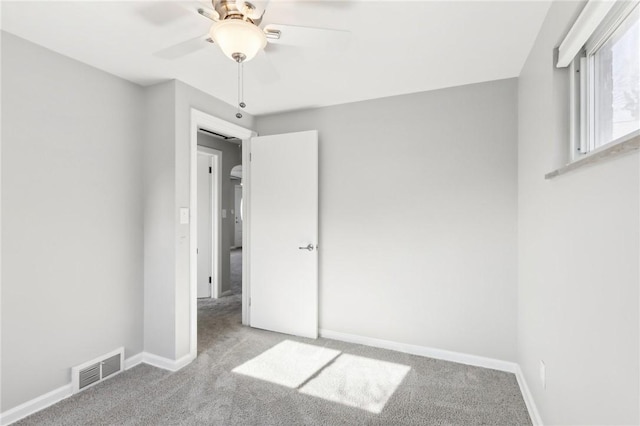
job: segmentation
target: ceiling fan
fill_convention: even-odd
[[[350,31],[279,24],[271,24],[263,25],[263,19],[269,0],[211,0],[212,9],[201,6],[197,7],[197,13],[213,22],[208,35],[189,40],[159,51],[154,55],[167,59],[176,59],[204,47],[205,42],[217,44],[225,55],[234,61],[240,63],[249,61],[264,50],[268,44],[303,47],[324,47],[339,48],[347,43],[351,35]]]
[[[246,107],[243,98],[243,64],[251,60],[259,54],[263,52],[268,43],[275,44],[305,47],[309,46],[338,48],[345,45],[351,35],[349,31],[327,29],[278,24],[269,24],[260,28],[269,0],[212,0],[213,9],[197,8],[199,14],[213,22],[209,32],[209,38],[199,37],[179,44],[157,54],[157,56],[173,59],[190,53],[203,47],[203,39],[210,43],[217,44],[225,55],[238,64],[238,110],[236,116],[239,120],[242,116],[240,109]],[[273,79],[277,79],[277,73],[269,62],[265,62],[258,76],[265,80],[265,75],[271,75]]]

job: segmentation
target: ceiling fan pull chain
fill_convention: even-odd
[[[237,61],[238,67],[237,71],[238,75],[238,81],[237,85],[238,93],[237,92],[238,98],[238,104],[237,109],[236,118],[241,119],[243,115],[240,111],[241,106],[243,108],[244,103],[242,101],[242,62],[238,60]]]
[[[240,63],[240,89],[239,104],[240,108],[244,109],[247,106],[244,102],[244,61]]]

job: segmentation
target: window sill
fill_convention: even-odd
[[[585,166],[602,162],[618,156],[638,150],[640,147],[640,134],[636,132],[628,138],[628,139],[602,147],[597,150],[558,169],[546,174],[544,178],[548,180]]]

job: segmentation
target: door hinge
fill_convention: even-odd
[[[211,175],[212,171],[212,167],[209,167],[209,172]]]
[[[252,153],[249,153],[249,160],[252,161]]]
[[[212,277],[209,277],[209,283],[212,283]]]
[[[251,296],[249,299],[249,306],[251,306]]]

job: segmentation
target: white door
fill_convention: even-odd
[[[234,211],[235,218],[234,239],[234,247],[242,247],[242,215],[241,211],[242,207],[242,185],[236,185],[235,188]]]
[[[293,335],[316,338],[318,334],[318,252],[318,131],[304,132],[251,138],[251,159],[250,182],[251,193],[250,238],[250,326]]]
[[[198,153],[197,166],[197,221],[198,225],[197,266],[197,298],[212,297],[211,290],[212,262],[212,175],[210,172],[212,165],[212,157],[204,154]]]

